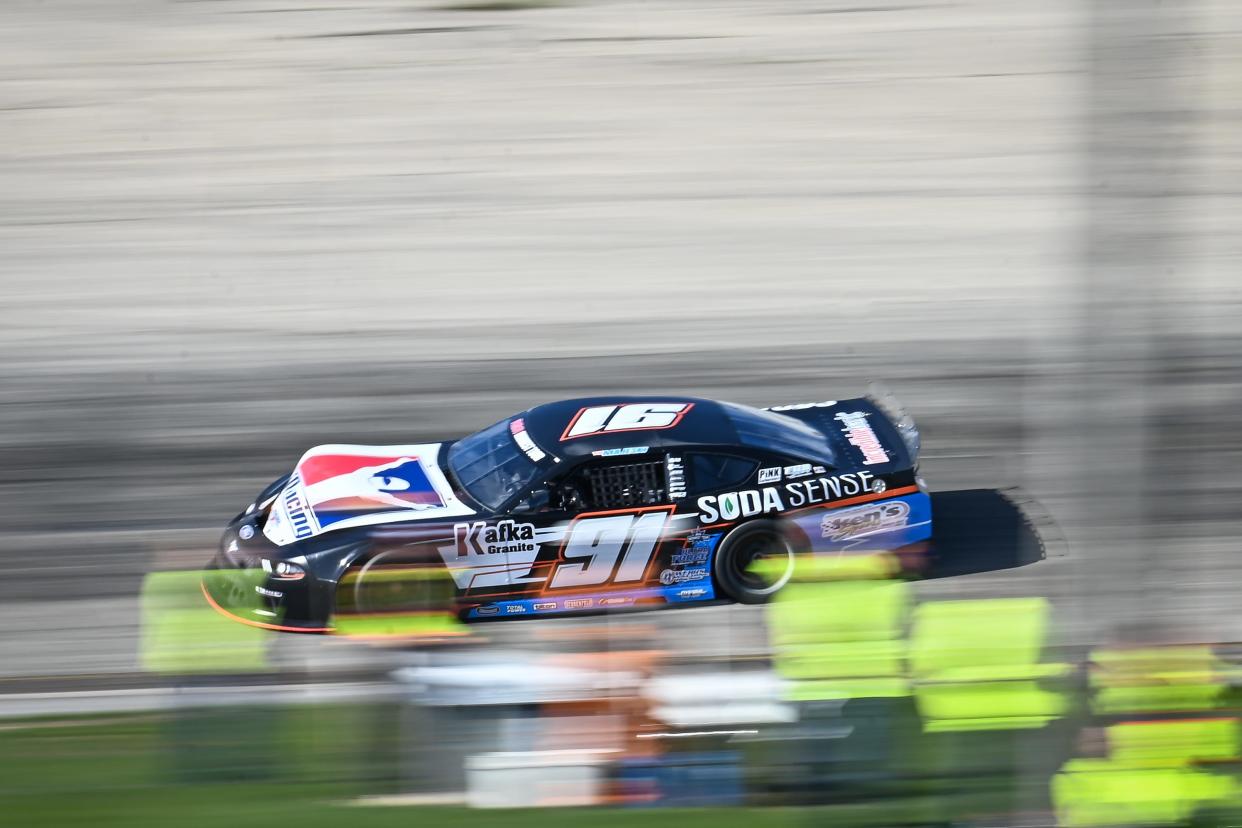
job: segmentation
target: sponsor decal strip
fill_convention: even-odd
[[[812,466],[808,463],[788,466],[784,466],[784,473],[787,478],[792,479],[808,476],[812,474]]]
[[[837,400],[828,401],[801,403],[784,404],[765,407],[765,410],[776,412],[795,411],[817,408],[831,407],[837,405]]]
[[[836,501],[846,497],[870,493],[878,494],[887,490],[887,485],[868,470],[798,481],[788,481],[782,486],[771,486],[700,497],[697,502],[701,522],[710,523],[720,519],[728,520],[770,513],[783,512],[790,508]]]
[[[708,578],[709,574],[706,568],[700,567],[699,568],[675,570],[673,569],[665,569],[660,573],[659,580],[662,585],[669,586],[682,583],[689,581],[698,581]]]
[[[528,523],[518,523],[510,518],[489,526],[484,520],[471,523],[459,523],[454,525],[455,546],[457,558],[485,558],[492,555],[524,553],[536,551],[535,534],[535,527]]]
[[[541,580],[542,576],[532,575],[542,543],[560,538],[561,532],[557,528],[537,529],[533,524],[507,519],[492,522],[483,520],[453,524],[453,543],[438,546],[441,557],[458,587],[467,591],[476,588],[488,588]]]
[[[668,455],[666,460],[668,487],[668,496],[674,500],[679,500],[685,497],[687,493],[685,477],[684,462],[681,457]]]
[[[534,442],[526,430],[524,418],[517,418],[510,423],[510,430],[516,444],[533,462],[540,462],[547,456]]]
[[[841,424],[842,430],[848,442],[857,448],[862,453],[864,465],[882,464],[888,462],[888,455],[868,421],[866,412],[856,411],[839,413],[834,416]]]
[[[860,538],[895,529],[906,527],[910,511],[909,503],[901,500],[887,500],[860,506],[826,511],[820,523],[822,537],[834,541],[840,541]]]
[[[917,493],[920,489],[915,485],[904,487],[879,493],[872,493],[829,503],[819,503],[790,509],[779,514],[785,515],[796,514],[816,510],[835,509],[873,501],[883,498],[899,497],[904,495]],[[737,520],[728,520],[705,525],[701,528],[713,528],[733,525]]]
[[[646,454],[649,450],[649,446],[634,446],[630,447],[596,450],[592,452],[593,456],[605,457],[626,456]]]

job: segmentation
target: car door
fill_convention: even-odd
[[[539,592],[543,597],[574,596],[575,609],[610,605],[608,594],[636,590],[659,575],[655,568],[658,549],[672,520],[675,506],[672,494],[678,492],[678,462],[660,452],[649,451],[640,456],[596,458],[579,465],[552,484],[547,495],[536,494],[533,506],[546,496],[548,505],[541,514],[554,525],[548,529],[561,537],[547,559],[547,576]]]

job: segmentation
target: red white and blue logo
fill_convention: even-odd
[[[323,454],[305,458],[298,469],[304,488],[307,505],[314,513],[320,526],[326,528],[337,522],[361,515],[379,511],[410,510],[418,511],[444,506],[443,501],[417,456],[385,457],[344,454]]]
[[[473,512],[454,498],[437,464],[440,444],[410,446],[374,446],[327,445],[311,449],[299,461],[288,483],[273,506],[263,530],[269,539],[280,545],[311,537],[329,529],[368,525],[428,517],[464,515]]]

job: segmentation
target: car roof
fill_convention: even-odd
[[[524,419],[526,429],[537,444],[553,456],[565,459],[575,459],[606,451],[637,447],[676,448],[699,446],[737,445],[739,440],[737,431],[724,406],[717,401],[685,396],[643,396],[616,395],[575,398],[536,406],[518,416]],[[673,423],[662,427],[645,427],[615,431],[597,430],[575,436],[571,435],[571,426],[590,408],[656,405]],[[593,416],[602,417],[609,412],[603,411]]]

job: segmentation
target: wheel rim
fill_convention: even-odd
[[[428,580],[415,578],[386,580],[367,576],[381,571],[385,558],[392,557],[387,552],[369,559],[357,572],[352,583],[353,611],[357,613],[375,613],[426,609],[434,603],[434,589]]]
[[[789,581],[793,574],[794,562],[794,550],[786,539],[773,532],[763,532],[742,542],[730,559],[730,574],[746,591],[754,595],[769,595],[775,593]],[[772,577],[764,572],[771,566],[775,571],[782,560],[785,565],[779,568],[780,575]]]

